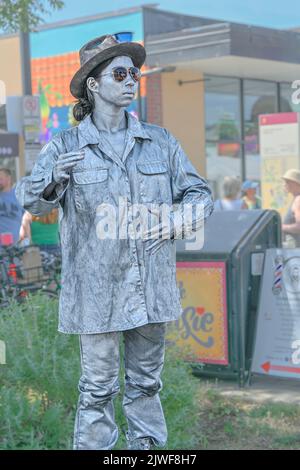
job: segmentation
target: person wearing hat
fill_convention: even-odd
[[[242,185],[242,190],[243,196],[242,198],[248,209],[260,209],[261,207],[261,200],[259,196],[257,194],[258,183],[250,180],[246,180]]]
[[[42,150],[30,176],[22,178],[17,187],[18,198],[23,206],[34,215],[42,215],[55,207],[59,208],[60,233],[62,256],[62,286],[59,305],[59,332],[79,335],[82,374],[78,384],[80,392],[74,430],[74,449],[112,449],[118,441],[119,431],[115,421],[113,400],[119,392],[119,338],[122,331],[124,346],[125,388],[123,400],[123,409],[129,429],[124,430],[128,449],[149,449],[155,446],[164,447],[167,442],[167,429],[159,394],[162,387],[161,375],[164,359],[166,323],[178,319],[182,313],[179,290],[176,284],[176,249],[174,240],[180,236],[180,215],[186,203],[203,206],[201,217],[194,212],[192,223],[184,229],[183,238],[194,233],[213,211],[212,193],[206,181],[196,171],[177,140],[167,129],[139,121],[125,109],[134,100],[146,55],[144,47],[136,42],[119,42],[115,35],[104,35],[89,42],[80,49],[80,68],[71,80],[70,91],[77,100],[73,112],[80,124],[56,135]],[[169,217],[171,228],[168,237],[153,239],[148,236],[141,238],[131,236],[136,220],[133,216],[135,203],[154,216],[154,233],[165,234],[166,222],[157,217],[157,206],[178,204],[178,210],[171,210]],[[130,236],[120,236],[117,230],[124,220]],[[115,213],[119,210],[117,218],[106,216]]]
[[[285,189],[288,193],[292,194],[293,198],[292,202],[283,220],[282,229],[284,236],[285,242],[288,247],[296,248],[300,247],[300,171],[296,169],[290,169],[284,174],[282,178],[285,184]]]

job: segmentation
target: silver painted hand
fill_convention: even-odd
[[[78,152],[71,152],[60,155],[54,165],[53,170],[53,181],[57,183],[62,183],[70,178],[70,170],[80,162],[84,157],[84,151],[82,150]]]

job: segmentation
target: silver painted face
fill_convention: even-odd
[[[101,72],[101,76],[96,80],[98,84],[98,93],[101,99],[118,107],[127,107],[133,100],[138,88],[138,82],[135,82],[129,73],[125,79],[121,82],[117,82],[115,81],[111,72],[116,67],[121,66],[126,68],[134,66],[131,58],[126,56],[119,56],[114,58],[112,62]]]

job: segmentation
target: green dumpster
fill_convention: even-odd
[[[184,359],[190,362],[196,375],[220,378],[236,379],[242,387],[245,383],[249,375],[254,339],[254,334],[260,286],[265,249],[281,246],[281,223],[280,216],[276,211],[266,210],[225,211],[213,213],[205,227],[203,249],[196,251],[187,250],[189,242],[184,240],[176,240],[177,260],[176,276],[184,314],[179,320],[168,325],[167,342],[175,344],[182,352]]]

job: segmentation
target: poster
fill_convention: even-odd
[[[259,115],[261,164],[261,180],[262,204],[264,209],[272,209],[276,210],[283,216],[287,211],[292,197],[286,193],[284,189],[284,185],[281,177],[288,169],[295,168],[299,169],[300,160],[299,156],[300,148],[300,138],[299,113],[291,112],[287,113],[280,113],[264,115]]]
[[[225,262],[177,262],[177,282],[180,292],[181,302],[183,309],[183,315],[175,322],[170,323],[168,333],[167,339],[176,343],[177,346],[182,349],[184,358],[189,361],[211,364],[228,364],[228,339],[227,316],[226,273],[226,267]]]
[[[300,379],[300,249],[268,249],[266,254],[258,313],[255,344],[252,365],[252,371],[260,374]]]

